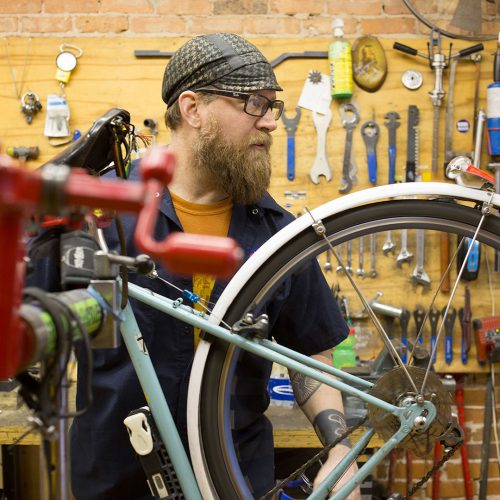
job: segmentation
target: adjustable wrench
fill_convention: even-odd
[[[361,125],[361,134],[365,143],[367,158],[369,182],[375,185],[377,180],[377,167],[376,144],[377,144],[380,132],[380,127],[374,120],[369,120]]]
[[[332,118],[332,114],[330,108],[325,115],[321,115],[314,111],[312,113],[313,120],[317,133],[317,148],[315,160],[309,174],[311,181],[315,184],[319,184],[319,177],[324,176],[327,182],[332,179],[332,172],[326,156],[326,136],[328,128]]]
[[[401,248],[396,260],[398,267],[402,267],[402,264],[406,262],[409,263],[411,262],[413,255],[412,253],[408,251],[407,245],[408,235],[408,230],[404,228],[401,232]]]
[[[340,106],[340,114],[342,126],[346,129],[346,139],[344,151],[343,165],[342,169],[341,186],[338,191],[341,193],[348,193],[352,188],[355,171],[356,169],[353,163],[352,156],[352,149],[353,133],[356,126],[360,119],[359,111],[356,105],[352,103],[345,103]],[[350,114],[352,118],[348,118]]]
[[[301,108],[297,106],[296,109],[296,114],[294,118],[287,118],[284,112],[281,117],[286,129],[287,135],[287,177],[289,181],[293,181],[295,177],[295,132],[297,128],[301,115]]]

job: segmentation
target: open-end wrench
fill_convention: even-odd
[[[411,316],[410,310],[403,308],[400,318],[399,317],[401,332],[401,342],[403,346],[403,350],[401,360],[406,364],[408,357],[408,328]]]
[[[352,239],[351,239],[347,241],[347,251],[346,264],[345,268],[348,273],[352,275]]]
[[[294,118],[286,118],[284,111],[281,117],[285,127],[287,134],[287,177],[289,181],[293,181],[295,177],[295,132],[297,128],[301,115],[301,108],[297,106],[296,109],[296,114]]]
[[[380,132],[380,126],[373,120],[368,120],[362,124],[360,129],[362,137],[365,143],[367,157],[368,173],[369,182],[375,185],[377,180],[377,167],[376,144],[377,144]]]
[[[370,272],[369,274],[370,278],[376,278],[378,273],[377,273],[375,265],[376,265],[376,233],[372,233],[371,235],[370,233]]]
[[[389,168],[388,183],[391,184],[395,183],[396,161],[396,131],[400,124],[399,120],[401,116],[396,112],[389,112],[384,115],[385,120],[384,125],[388,128],[389,138],[388,144],[389,162]]]
[[[416,267],[411,275],[411,279],[414,285],[421,285],[425,288],[429,287],[431,282],[429,276],[424,270],[425,252],[425,230],[421,229],[416,229]]]
[[[391,232],[389,229],[386,233],[386,240],[383,245],[382,248],[384,255],[386,255],[390,253],[394,253],[395,245],[392,241],[391,236]]]
[[[331,110],[328,108],[327,112],[324,116],[314,111],[312,113],[313,120],[317,133],[317,148],[315,160],[309,174],[311,181],[315,184],[319,184],[319,177],[324,176],[327,182],[332,179],[332,173],[326,154],[326,137],[328,128],[332,118]]]
[[[343,243],[340,243],[336,248],[336,252],[339,262],[336,268],[336,272],[339,273],[343,271],[343,264],[344,266],[343,257]]]
[[[457,314],[456,310],[452,305],[448,310],[447,314],[445,316],[446,310],[446,306],[442,310],[442,314],[444,323],[445,335],[445,361],[448,365],[452,363],[453,357],[453,340],[454,326]]]
[[[359,277],[364,278],[365,274],[364,267],[364,236],[360,236],[358,239],[358,268],[356,274]]]
[[[325,272],[331,272],[332,270],[331,257],[331,253],[330,249],[327,249],[326,254],[326,260],[323,268]]]
[[[400,251],[396,260],[398,267],[402,267],[402,263],[410,263],[412,259],[413,255],[412,253],[408,251],[407,245],[408,235],[407,229],[401,230],[401,247]]]
[[[346,137],[343,162],[341,182],[340,193],[348,193],[352,188],[354,171],[356,170],[352,162],[352,151],[353,133],[356,126],[360,119],[359,111],[356,105],[352,103],[343,103],[340,107],[340,116],[342,125],[346,130]]]

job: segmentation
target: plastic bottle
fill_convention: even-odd
[[[487,86],[487,124],[489,140],[488,141],[488,153],[492,156],[496,156],[500,155],[500,32],[494,59],[493,74],[494,82]]]
[[[330,72],[331,90],[332,98],[339,99],[348,98],[352,96],[353,88],[352,59],[352,48],[351,43],[344,39],[344,30],[343,32],[344,23],[342,19],[335,19],[332,25],[334,37],[334,41],[330,44],[328,53],[329,57]]]
[[[287,369],[281,365],[274,363],[273,364],[271,375],[268,385],[268,390],[270,398],[270,406],[294,407],[294,400],[295,402],[292,386],[289,378]]]
[[[355,344],[356,346],[355,329],[350,327],[350,331],[348,337],[342,342],[335,347],[333,351],[333,366],[336,368],[341,369],[345,367],[352,367],[356,366],[356,359]]]

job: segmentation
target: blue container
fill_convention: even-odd
[[[293,406],[294,400],[294,396],[292,387],[289,377],[280,375],[278,376],[273,376],[269,379],[268,388],[269,395],[271,399],[271,405],[280,406]]]
[[[489,155],[494,156],[500,155],[500,82],[495,82],[487,86],[487,118],[488,140],[488,151]]]

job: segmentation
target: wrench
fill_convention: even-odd
[[[385,243],[383,244],[382,249],[382,250],[385,256],[389,253],[393,253],[395,248],[395,244],[392,242],[391,237],[391,231],[389,230],[385,233],[387,234]]]
[[[408,233],[408,229],[402,229],[401,232],[401,249],[399,254],[396,260],[398,267],[402,267],[402,264],[406,262],[409,263],[411,262],[413,255],[412,253],[408,251],[407,247]]]
[[[348,240],[347,245],[347,253],[346,264],[345,268],[348,273],[352,275],[352,240]]]
[[[336,249],[337,256],[340,262],[339,263],[336,268],[336,272],[339,273],[343,271],[343,267],[342,266],[344,265],[343,258],[343,243],[340,243]]]
[[[369,274],[371,278],[376,278],[378,274],[375,268],[376,258],[376,233],[372,233],[370,236],[370,272]]]
[[[295,134],[301,115],[301,108],[297,106],[296,109],[296,114],[294,118],[287,118],[284,112],[281,117],[286,129],[287,135],[287,177],[289,181],[293,181],[295,177]]]
[[[359,111],[356,105],[352,103],[343,103],[340,107],[340,114],[342,126],[346,129],[346,137],[343,162],[341,182],[340,193],[347,193],[352,189],[353,181],[353,175],[356,169],[352,161],[352,151],[353,133],[356,126],[360,119]]]
[[[319,184],[319,177],[324,176],[327,182],[332,179],[332,172],[326,156],[326,134],[332,118],[332,114],[330,108],[325,115],[321,115],[314,111],[312,113],[313,120],[317,133],[317,148],[315,160],[309,174],[311,181],[315,184]]]
[[[424,270],[425,250],[425,230],[421,229],[417,229],[416,232],[417,233],[416,238],[417,242],[416,247],[416,267],[411,275],[411,279],[414,285],[421,285],[425,288],[429,287],[431,283],[430,279],[428,275]]]
[[[326,260],[324,266],[324,271],[327,272],[331,272],[332,270],[331,257],[331,253],[330,249],[327,249],[326,254]]]
[[[385,120],[384,125],[388,128],[389,138],[389,146],[388,150],[389,154],[389,176],[388,183],[391,184],[395,183],[396,159],[396,131],[400,124],[399,120],[401,116],[396,112],[389,112],[384,115]]]
[[[364,267],[364,238],[362,235],[358,240],[358,268],[356,274],[359,277],[364,278],[365,274]]]
[[[362,124],[360,130],[365,144],[367,156],[368,172],[369,182],[375,185],[377,180],[377,166],[376,145],[378,141],[380,130],[379,126],[374,120],[369,120]]]

